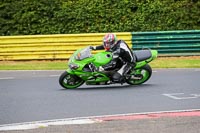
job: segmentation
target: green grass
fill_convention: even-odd
[[[149,64],[154,68],[200,68],[200,56],[192,56],[190,57],[162,57],[158,58],[154,61],[153,61]]]
[[[0,61],[0,70],[63,70],[67,68],[67,61],[23,61],[25,62],[19,61]],[[150,63],[150,64],[152,67],[153,68],[200,68],[200,56],[193,56],[191,57],[159,57],[155,60]]]
[[[67,65],[67,62],[65,61],[24,61],[26,62],[18,61],[6,61],[5,63],[5,61],[0,63],[0,70],[61,70],[66,69]]]

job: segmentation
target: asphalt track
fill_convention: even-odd
[[[81,117],[96,116],[108,115],[125,114],[147,112],[169,111],[176,110],[200,110],[200,69],[155,69],[150,80],[144,84],[139,86],[120,85],[118,84],[110,86],[88,86],[84,85],[78,89],[74,90],[66,90],[59,86],[58,81],[59,76],[63,71],[0,71],[0,125],[35,121],[39,121],[57,119],[64,119]]]

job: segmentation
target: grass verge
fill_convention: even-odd
[[[150,62],[150,65],[154,68],[200,68],[200,56],[189,56],[185,57],[159,57],[154,61]]]
[[[0,61],[0,70],[63,70],[67,68],[67,61]],[[150,63],[150,64],[152,67],[153,68],[200,68],[200,56],[191,56],[189,57],[159,57],[155,60]]]

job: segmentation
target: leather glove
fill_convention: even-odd
[[[91,46],[89,46],[91,50],[95,50],[95,47]]]

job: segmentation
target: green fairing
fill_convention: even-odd
[[[96,82],[108,81],[109,79],[106,75],[98,72],[87,72],[83,71],[83,67],[84,68],[86,64],[91,63],[91,62],[97,67],[104,65],[108,63],[112,60],[112,54],[109,52],[101,52],[91,56],[91,57],[86,58],[82,60],[79,60],[75,59],[76,57],[83,49],[79,49],[81,50],[77,50],[71,57],[68,63],[68,65],[71,64],[77,64],[79,65],[79,69],[78,67],[75,71],[68,68],[67,71],[69,73],[74,74],[78,76],[84,80],[88,80],[88,78],[97,74],[99,74],[103,77],[102,78],[96,79],[95,83]]]
[[[109,52],[101,52],[94,55],[94,57],[95,59],[93,63],[98,67],[106,64],[110,62],[112,58],[112,54]]]
[[[80,71],[82,72],[83,67],[87,64],[92,62],[96,67],[98,67],[104,65],[108,63],[112,60],[112,54],[109,52],[101,52],[94,55],[88,58],[81,60],[80,61],[75,59],[75,55],[76,57],[77,55],[81,50],[77,50],[79,51],[76,51],[70,59],[68,63],[68,65],[71,64],[78,64],[79,66],[78,70],[77,68],[76,71]]]

